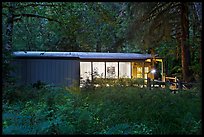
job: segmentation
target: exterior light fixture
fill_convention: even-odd
[[[147,76],[147,85],[149,88],[150,91],[151,89],[151,82],[149,76]],[[147,74],[148,75],[150,73],[154,74],[155,72],[156,74],[156,70],[155,69],[151,69]],[[154,77],[153,80],[154,82]]]
[[[152,73],[154,74],[156,71],[157,70],[153,69],[149,72]]]
[[[157,72],[155,71],[157,70],[153,69],[151,70],[146,74],[152,73],[153,74]]]

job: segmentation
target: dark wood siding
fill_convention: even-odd
[[[70,86],[75,81],[79,82],[79,60],[67,60],[47,59],[16,59],[13,63],[15,66],[16,64],[16,71],[14,75],[15,75],[20,78],[19,81],[19,83],[27,83],[25,84],[33,83],[37,82],[39,80],[46,83],[50,84],[59,85]]]

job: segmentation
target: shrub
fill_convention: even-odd
[[[157,89],[149,90],[145,88],[120,86],[118,85],[97,88],[94,90],[83,89],[83,90],[76,89],[74,86],[69,88],[55,87],[46,85],[39,89],[34,88],[30,86],[19,87],[15,86],[4,89],[3,106],[3,134],[201,134],[201,93],[197,90],[182,91],[176,94],[169,93],[164,89]],[[124,81],[118,78],[119,82],[127,84],[130,81]]]

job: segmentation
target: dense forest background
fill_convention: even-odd
[[[202,18],[202,3],[196,2],[167,2],[107,2],[70,2],[2,2],[2,26],[3,48],[3,78],[7,78],[10,70],[9,64],[12,51],[16,51],[20,50],[25,51],[35,51],[39,50],[44,51],[75,51],[108,52],[128,52],[157,54],[165,59],[166,75],[169,76],[176,76],[184,81],[190,81],[201,80],[202,49],[201,44]]]
[[[2,77],[3,81],[2,100],[2,133],[7,135],[12,134],[24,135],[31,134],[78,134],[106,134],[110,135],[114,134],[153,135],[175,135],[188,134],[186,135],[202,134],[202,100],[201,96],[202,64],[202,47],[201,43],[202,31],[202,2],[196,2],[100,2],[2,2],[2,38],[3,42],[2,51],[3,70]],[[170,90],[170,84],[166,82],[165,88],[141,88],[139,85],[140,80],[128,79],[117,79],[116,82],[111,79],[107,85],[104,79],[100,79],[101,86],[98,87],[94,86],[94,82],[86,84],[83,88],[74,85],[70,87],[60,87],[38,82],[33,84],[25,85],[19,85],[15,82],[17,78],[14,78],[9,75],[15,68],[11,66],[13,51],[64,51],[109,52],[146,53],[159,56],[165,59],[165,70],[166,76],[175,76],[185,82],[193,83],[191,89],[180,89],[177,91]]]

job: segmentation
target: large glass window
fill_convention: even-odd
[[[144,67],[144,72],[145,70],[144,74],[144,78],[147,79],[148,75],[147,73],[149,72],[149,67]]]
[[[93,71],[94,77],[101,78],[105,78],[105,62],[93,62]]]
[[[119,62],[119,77],[122,78],[131,78],[131,63],[129,62]]]
[[[137,67],[137,78],[143,78],[142,75],[142,67]]]
[[[106,62],[106,78],[118,78],[118,62]]]
[[[91,74],[91,62],[80,62],[80,79],[83,80],[87,80],[87,79],[91,80],[92,79]]]

